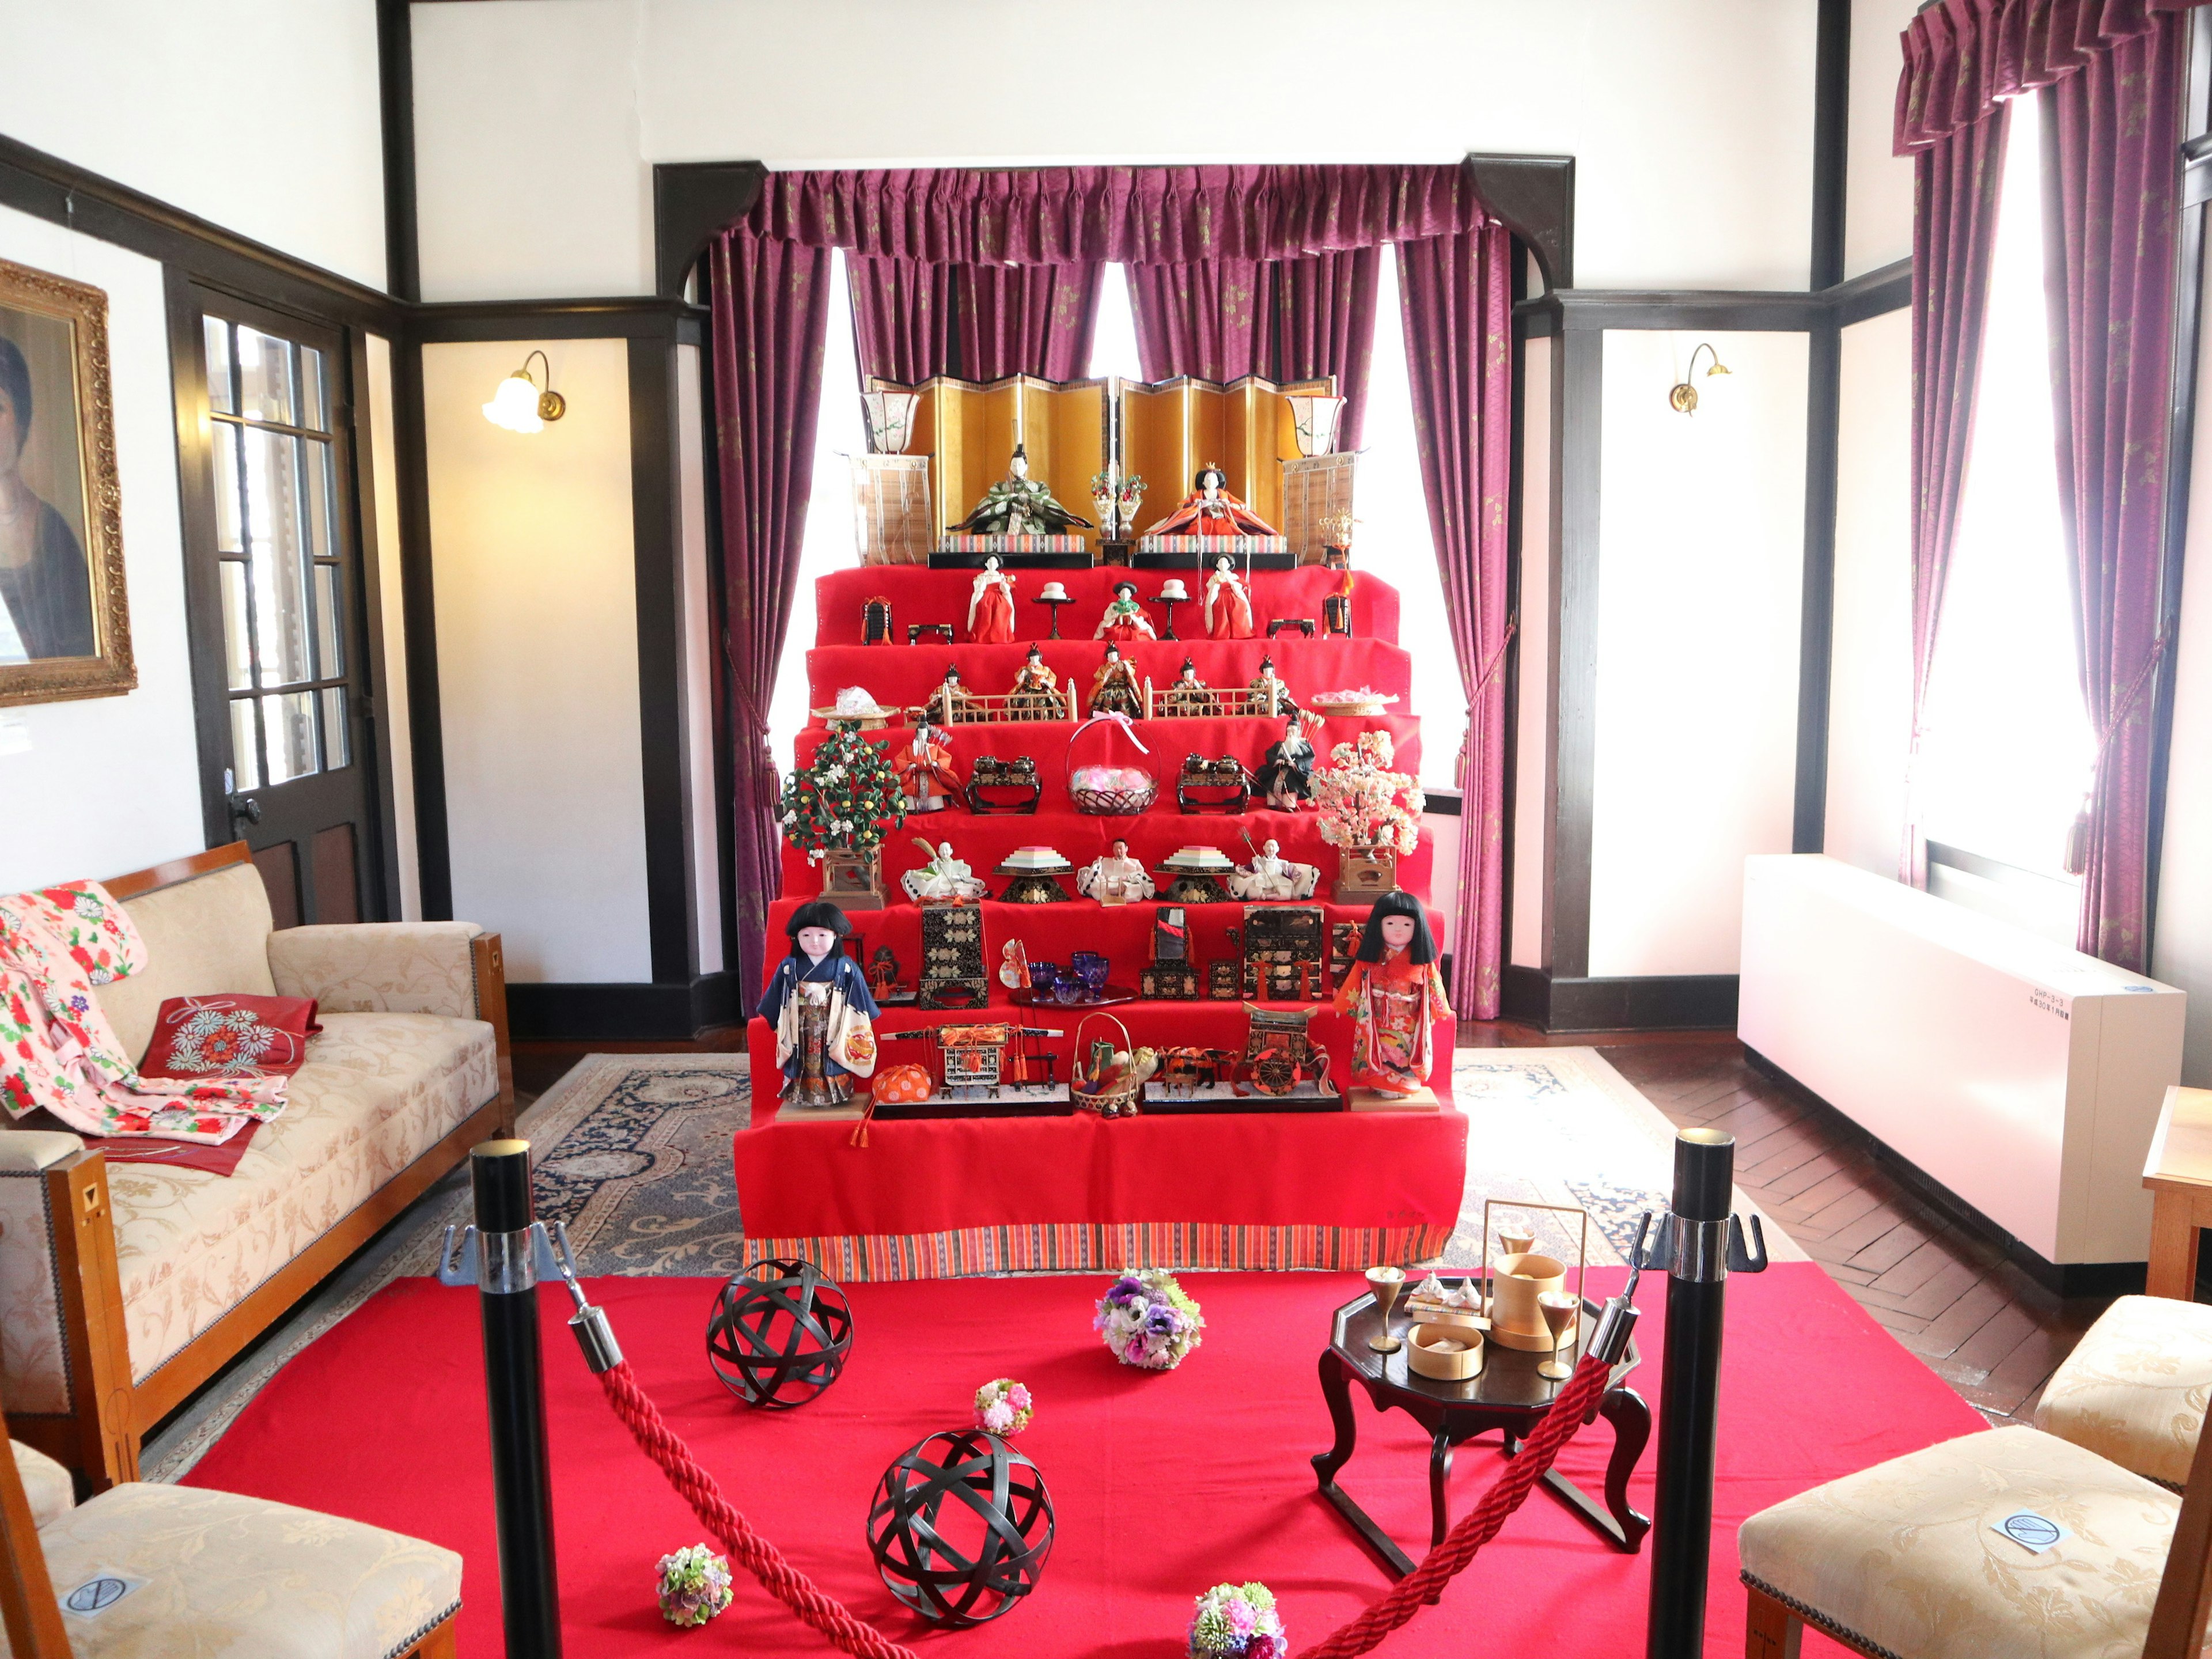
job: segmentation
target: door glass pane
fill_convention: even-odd
[[[233,690],[250,689],[252,684],[252,644],[248,629],[249,600],[246,565],[239,560],[224,560],[219,565],[228,686]]]
[[[251,428],[243,434],[259,684],[285,684],[310,678],[305,572],[307,558],[301,542],[298,439]]]
[[[291,346],[288,342],[240,324],[236,331],[240,382],[241,413],[250,418],[291,424],[296,422]]]
[[[267,781],[274,785],[317,772],[313,692],[301,691],[261,697],[262,714],[266,729],[268,747]]]
[[[305,523],[314,556],[323,557],[337,557],[341,550],[336,538],[332,507],[335,498],[334,460],[332,447],[325,443],[303,441],[303,481],[306,493]]]
[[[328,425],[323,370],[323,353],[316,349],[302,346],[300,350],[301,380],[301,415],[297,423],[319,431],[328,431]]]
[[[238,477],[240,429],[228,422],[214,422],[213,439],[215,469],[214,489],[217,550],[229,552],[243,550],[240,539],[239,483]]]
[[[334,678],[344,673],[341,648],[338,568],[328,562],[316,565],[314,572],[318,646],[315,678]]]
[[[349,763],[349,736],[346,718],[346,696],[343,688],[325,689],[321,693],[326,769],[340,769]]]
[[[236,413],[234,398],[228,325],[219,319],[210,316],[204,318],[204,336],[210,406],[216,412]]]
[[[240,793],[258,788],[261,782],[258,745],[252,698],[237,698],[230,702],[233,742],[234,788]]]

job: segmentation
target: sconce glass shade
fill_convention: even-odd
[[[878,391],[862,394],[872,453],[891,455],[905,453],[911,439],[914,416],[921,398],[917,393]]]
[[[1341,397],[1291,393],[1285,398],[1292,410],[1296,438],[1302,457],[1327,455],[1334,451],[1338,420],[1346,400]]]
[[[492,400],[481,406],[485,417],[494,424],[520,434],[533,434],[541,431],[544,423],[539,414],[539,390],[533,381],[520,370],[501,381]]]

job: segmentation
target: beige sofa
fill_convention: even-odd
[[[316,997],[322,1024],[280,1118],[262,1126],[231,1176],[137,1162],[112,1165],[72,1135],[16,1129],[0,1134],[0,1382],[17,1437],[80,1470],[94,1489],[136,1479],[141,1437],[483,1139],[510,1131],[514,1115],[499,939],[465,922],[273,927],[266,892],[243,842],[109,883],[146,941],[148,968],[99,990],[101,1005],[126,1048],[143,1054],[160,1003],[169,996],[239,993]]]

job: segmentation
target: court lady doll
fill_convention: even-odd
[[[1353,1023],[1353,1085],[1403,1097],[1425,1090],[1433,1065],[1432,1024],[1454,1018],[1437,966],[1435,944],[1422,903],[1408,893],[1395,889],[1376,900],[1365,923],[1358,952],[1335,997],[1335,1008]]]
[[[875,1070],[878,1050],[872,1022],[881,1014],[862,969],[841,948],[840,941],[853,931],[842,911],[824,899],[799,905],[786,927],[791,951],[772,973],[757,1013],[775,1028],[778,1063],[786,1079],[781,1098],[794,1107],[831,1107],[843,1104],[854,1096],[855,1079],[866,1079]]]
[[[1251,637],[1254,632],[1249,600],[1245,584],[1237,573],[1233,560],[1224,555],[1216,559],[1213,572],[1205,587],[1205,618],[1209,636],[1215,639],[1240,639]]]
[[[1113,598],[1103,612],[1093,638],[1121,641],[1156,638],[1158,634],[1139,599],[1136,584],[1125,580],[1114,585]]]
[[[1003,570],[996,555],[987,556],[983,567],[973,580],[968,617],[968,634],[971,643],[1006,643],[1013,638],[1013,578]]]

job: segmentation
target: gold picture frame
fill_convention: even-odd
[[[118,695],[135,690],[137,679],[130,636],[112,409],[106,296],[102,289],[0,259],[0,707]]]

